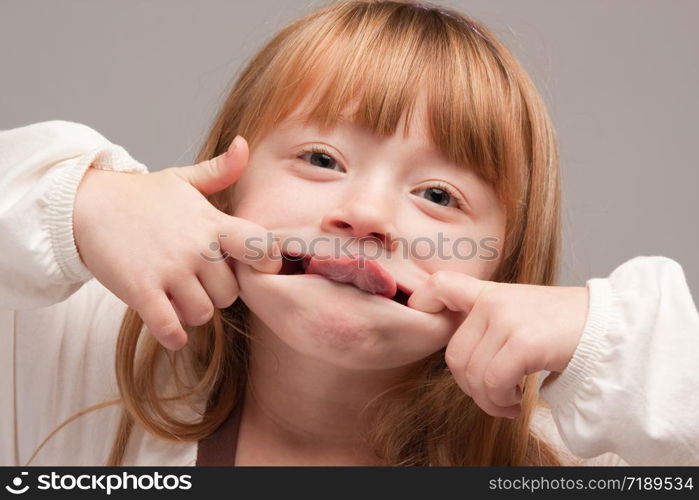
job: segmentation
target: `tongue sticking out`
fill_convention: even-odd
[[[359,288],[370,293],[379,294],[391,298],[397,293],[397,285],[392,276],[375,261],[358,255],[350,256],[345,255],[338,257],[328,257],[320,258],[312,257],[305,270],[306,274],[316,274],[321,275],[328,279],[344,283],[350,283]]]

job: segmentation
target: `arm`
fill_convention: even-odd
[[[663,257],[636,257],[616,268],[608,278],[594,278],[586,282],[590,292],[588,316],[579,344],[567,368],[556,378],[547,377],[541,388],[541,395],[550,405],[557,428],[568,449],[580,457],[589,458],[608,452],[618,455],[631,465],[699,465],[699,399],[696,395],[699,379],[696,361],[699,357],[699,317],[681,266],[673,260]]]
[[[0,447],[0,465],[20,465],[22,445],[29,446],[49,424],[55,424],[51,405],[57,401],[69,408],[73,399],[48,397],[54,384],[43,384],[47,376],[55,379],[60,372],[54,367],[58,361],[67,359],[73,345],[76,353],[96,347],[74,342],[64,342],[63,333],[69,330],[74,337],[92,329],[88,316],[93,311],[83,303],[104,296],[107,290],[97,286],[74,301],[66,300],[93,276],[78,257],[73,238],[73,205],[78,186],[89,166],[105,170],[148,172],[145,167],[132,159],[124,149],[110,142],[94,130],[82,124],[65,121],[47,121],[0,132],[0,346]],[[38,412],[30,403],[26,408],[23,404],[25,394],[32,394],[47,407]],[[69,387],[78,394],[82,386],[74,379]],[[79,355],[74,365],[79,368],[87,362]],[[15,364],[26,356],[32,361]]]
[[[64,300],[93,276],[80,259],[73,238],[73,205],[77,189],[88,167],[127,172],[147,172],[146,167],[132,159],[122,147],[111,143],[96,131],[85,125],[66,121],[47,121],[0,132],[0,309],[27,309],[45,306]]]

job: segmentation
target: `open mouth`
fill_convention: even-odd
[[[290,275],[307,274],[306,270],[309,266],[312,257],[309,255],[282,254],[283,261],[281,271],[277,274],[284,275]],[[396,302],[407,307],[407,303],[411,293],[407,288],[396,282],[397,290],[393,297],[387,297]],[[345,283],[353,286],[357,286],[352,283]],[[361,288],[356,287],[361,290],[366,291]]]

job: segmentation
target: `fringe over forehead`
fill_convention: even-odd
[[[326,130],[335,126],[339,119],[349,119],[381,137],[394,136],[401,117],[406,114],[404,134],[408,134],[407,128],[419,97],[426,96],[428,141],[447,161],[469,167],[484,179],[497,187],[502,179],[500,174],[506,162],[502,155],[505,141],[516,142],[526,124],[521,112],[521,99],[517,98],[517,82],[509,76],[496,45],[487,36],[487,29],[459,14],[423,3],[397,2],[376,2],[360,0],[340,2],[297,21],[279,33],[268,47],[279,46],[279,50],[268,51],[269,60],[257,78],[265,81],[264,89],[250,105],[255,107],[253,128],[263,135],[275,125],[288,117],[304,99],[314,105],[302,112],[307,122]]]

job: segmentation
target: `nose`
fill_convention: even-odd
[[[321,228],[324,232],[331,234],[338,234],[359,239],[364,238],[375,238],[390,252],[395,250],[398,242],[395,236],[396,232],[393,220],[395,211],[391,204],[391,200],[386,198],[386,190],[378,189],[375,185],[373,189],[363,189],[357,192],[346,201],[328,212],[322,219]]]

